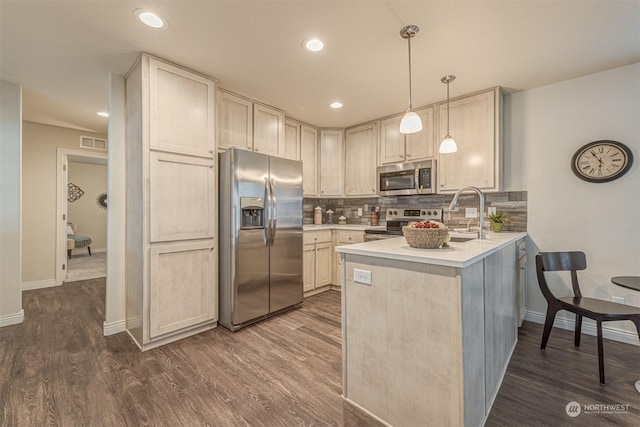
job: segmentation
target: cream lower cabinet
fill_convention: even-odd
[[[150,281],[157,289],[150,293],[150,310],[149,317],[151,338],[158,337],[217,318],[218,306],[218,294],[211,284],[217,281],[217,253],[213,240],[200,242],[177,244],[168,244],[153,246],[150,250]]]
[[[342,287],[342,260],[340,254],[335,252],[335,247],[351,244],[364,242],[364,232],[360,231],[344,230],[333,230],[333,246],[332,251],[334,259],[332,266],[332,285],[339,288]]]
[[[502,98],[500,88],[496,88],[491,90],[452,100],[450,104],[449,118],[450,122],[450,133],[457,143],[458,151],[454,153],[439,155],[438,170],[438,193],[452,193],[465,186],[474,186],[484,191],[500,191],[502,174],[501,119],[501,108]],[[445,101],[439,105],[439,141],[446,136],[447,128],[447,105]]]
[[[319,231],[305,231],[303,234],[303,288],[305,295],[309,295],[322,288],[328,287],[331,283],[332,277],[332,239],[331,230],[323,230]]]
[[[153,57],[142,54],[126,77],[126,201],[126,330],[142,350],[150,349],[214,327],[218,317],[217,182],[217,162],[215,132],[215,81]]]

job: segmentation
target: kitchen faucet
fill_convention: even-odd
[[[451,211],[456,207],[460,194],[466,191],[472,191],[478,194],[479,198],[479,222],[478,239],[486,239],[486,233],[483,226],[484,222],[484,209],[485,201],[483,193],[476,187],[471,186],[467,186],[462,188],[456,192],[451,203],[450,202],[449,210]]]

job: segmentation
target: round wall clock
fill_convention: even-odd
[[[611,181],[621,177],[629,170],[633,161],[632,151],[624,144],[616,141],[608,140],[599,140],[587,144],[577,150],[573,156],[571,162],[571,167],[574,174],[581,179],[593,183],[602,183]]]

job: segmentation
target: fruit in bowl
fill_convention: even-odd
[[[449,229],[443,224],[438,222],[429,221],[425,222],[415,222],[403,227],[403,234],[409,246],[416,248],[427,249],[432,249],[439,248],[445,241],[448,235]]]
[[[445,224],[439,222],[431,221],[425,221],[423,222],[411,222],[406,226],[409,228],[420,228],[418,229],[425,228],[446,228]]]

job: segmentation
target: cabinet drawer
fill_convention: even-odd
[[[305,231],[303,234],[303,244],[311,244],[325,242],[331,242],[331,230],[323,230],[319,231]]]
[[[364,241],[364,232],[358,231],[336,231],[336,244],[345,244],[360,243]]]

